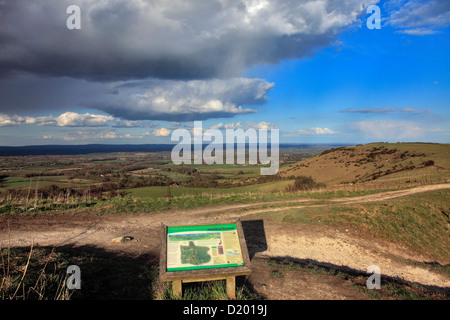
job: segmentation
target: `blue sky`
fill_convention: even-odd
[[[275,123],[282,123],[284,131],[293,131],[311,128],[328,128],[336,134],[322,134],[300,135],[303,142],[344,142],[355,143],[377,141],[418,141],[449,142],[450,117],[450,65],[449,61],[450,45],[449,28],[441,28],[437,34],[420,36],[403,34],[388,25],[378,29],[369,30],[363,26],[341,34],[339,45],[322,49],[311,58],[284,62],[276,66],[263,66],[253,68],[246,73],[250,77],[261,77],[275,83],[274,89],[268,94],[269,101],[258,115],[257,120],[271,119]],[[360,137],[361,130],[355,130],[354,123],[361,122],[370,122],[375,125],[377,120],[380,128],[398,123],[398,127],[375,135],[371,130],[363,131]],[[294,134],[284,141],[298,141],[299,136]],[[414,127],[418,130],[407,130]]]
[[[190,1],[106,1],[100,5],[93,0],[63,1],[43,0],[31,8],[24,2],[0,3],[0,106],[0,145],[119,143],[170,143],[170,133],[177,128],[192,128],[194,120],[204,120],[203,128],[280,129],[280,143],[365,143],[377,141],[414,141],[450,143],[450,2],[432,0],[348,1],[344,4],[334,1],[268,1],[264,0]],[[81,7],[81,30],[67,30],[66,20],[70,16],[64,11],[70,3]],[[377,4],[381,12],[381,29],[368,29],[365,22],[372,15],[365,12],[370,4]]]

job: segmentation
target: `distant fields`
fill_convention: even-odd
[[[34,189],[39,186],[50,185],[54,184],[60,186],[65,186],[67,187],[79,185],[86,185],[90,184],[95,183],[95,181],[86,179],[71,179],[67,177],[63,176],[44,176],[40,177],[33,177],[29,178],[19,177],[8,177],[2,180],[2,188],[6,189],[10,189],[26,187],[30,187]]]

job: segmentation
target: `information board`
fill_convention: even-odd
[[[167,260],[167,272],[218,268],[235,267],[244,266],[244,261],[237,228],[236,223],[228,223],[226,224],[196,225],[167,227],[167,250],[166,254]]]

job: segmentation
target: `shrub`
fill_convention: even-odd
[[[429,160],[424,162],[423,163],[423,164],[426,168],[426,166],[430,166],[434,165],[434,161],[433,160]]]
[[[287,187],[287,191],[291,192],[300,191],[306,191],[325,187],[326,185],[323,183],[319,183],[315,181],[312,177],[303,176],[299,176],[297,177],[296,177],[293,185]]]

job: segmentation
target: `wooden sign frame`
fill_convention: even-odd
[[[178,298],[182,296],[182,283],[197,282],[219,280],[226,280],[227,286],[227,294],[230,299],[235,299],[235,277],[249,275],[251,272],[250,260],[240,219],[229,221],[215,221],[211,223],[198,221],[194,222],[171,224],[161,223],[161,244],[160,267],[160,271],[159,276],[161,281],[165,282],[172,281],[173,295]],[[242,266],[223,267],[180,271],[167,271],[167,241],[168,227],[195,226],[220,225],[223,224],[235,224],[237,232],[244,265]]]

